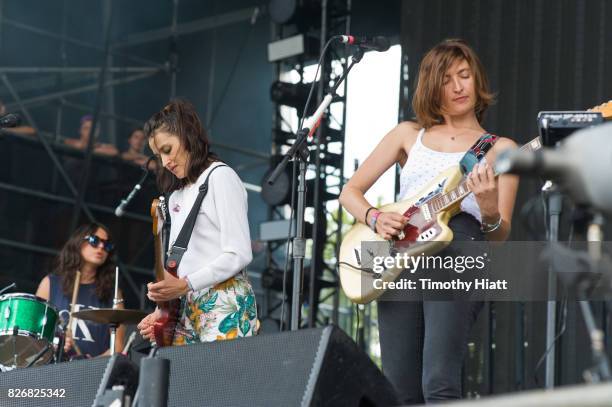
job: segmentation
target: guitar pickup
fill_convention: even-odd
[[[433,227],[431,228],[430,228],[421,233],[416,240],[419,241],[428,241],[435,237],[436,233],[436,229]]]
[[[431,221],[432,218],[429,206],[430,205],[426,204],[420,207],[422,215],[426,221]]]

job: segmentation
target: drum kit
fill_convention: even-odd
[[[64,342],[59,340],[63,334],[61,328],[59,312],[56,307],[43,299],[34,295],[25,293],[13,293],[0,296],[0,372],[9,371],[15,369],[61,362],[61,347],[56,345]],[[111,354],[114,354],[115,334],[116,329],[119,324],[136,324],[148,314],[141,310],[109,309],[90,309],[72,313],[72,317],[99,323],[109,324],[111,331]]]

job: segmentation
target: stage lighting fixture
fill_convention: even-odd
[[[297,0],[270,0],[268,7],[269,14],[272,21],[278,24],[286,24],[292,19],[296,12],[298,7]]]
[[[295,24],[300,32],[306,32],[309,28],[320,29],[321,21],[321,0],[271,0],[268,4],[268,11],[271,19],[274,23],[286,25],[287,24]]]
[[[284,60],[294,57],[300,57],[299,61],[301,64],[312,61],[313,63],[318,60],[320,48],[319,39],[303,34],[297,34],[283,39],[268,43],[268,62],[274,62]]]
[[[262,186],[261,195],[262,199],[270,206],[274,206],[290,204],[291,196],[291,186],[292,166],[288,165],[283,173],[282,172],[273,185],[269,185],[267,181],[275,166],[272,166],[264,175],[261,185]],[[306,206],[311,207],[313,206],[314,198],[314,188],[315,178],[306,180],[307,195],[306,200]],[[338,195],[327,191],[323,191],[322,201],[328,201],[337,199]]]

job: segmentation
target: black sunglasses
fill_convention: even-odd
[[[103,239],[96,235],[88,235],[83,238],[92,246],[92,247],[97,248],[101,242],[103,245],[103,249],[108,253],[112,252],[114,249],[114,245],[111,241]]]

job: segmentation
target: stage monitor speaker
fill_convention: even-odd
[[[17,406],[22,407],[72,406],[77,407],[91,406],[96,398],[96,394],[109,359],[108,357],[103,357],[28,368],[24,368],[0,373],[0,406],[5,407]],[[120,356],[116,363],[111,376],[109,387],[113,384],[126,384],[133,393],[138,382],[138,372],[136,366],[125,357]],[[127,374],[129,379],[123,380]]]
[[[391,385],[376,366],[343,331],[336,327],[329,327],[263,335],[250,338],[159,349],[157,356],[170,360],[170,373],[169,406],[349,406],[388,406],[397,404],[394,391]]]

